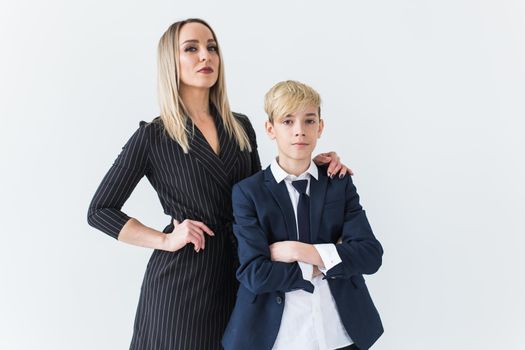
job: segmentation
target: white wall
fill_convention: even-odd
[[[225,57],[229,95],[234,110],[249,114],[258,134],[263,165],[268,163],[276,149],[263,133],[263,95],[277,80],[298,79],[315,87],[324,99],[325,133],[317,150],[335,150],[356,172],[354,179],[375,232],[385,247],[384,267],[367,281],[387,330],[374,348],[379,350],[486,349],[522,349],[525,338],[524,224],[525,200],[524,124],[525,108],[525,4],[517,0],[322,1],[201,2],[149,1],[47,1],[0,2],[0,152],[1,158],[0,205],[0,349],[127,349],[141,282],[150,251],[116,242],[87,225],[85,212],[98,183],[140,121],[156,117],[156,42],[171,22],[191,16],[206,18],[218,33]],[[159,228],[168,223],[148,182],[142,181],[124,209],[147,224]]]

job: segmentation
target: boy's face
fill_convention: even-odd
[[[284,156],[290,160],[311,160],[311,156],[317,142],[317,139],[320,138],[323,128],[323,120],[320,119],[318,107],[310,106],[303,110],[294,112],[274,119],[273,123],[266,121],[265,126],[267,133],[271,138],[276,140],[278,146],[280,159]]]

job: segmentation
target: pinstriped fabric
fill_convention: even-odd
[[[260,164],[256,147],[255,133],[247,117],[235,114],[245,127],[252,144],[253,152],[241,152],[236,142],[228,137],[220,117],[214,112],[220,146],[220,155],[216,155],[199,130],[188,121],[188,128],[194,132],[190,135],[190,153],[184,154],[181,148],[164,133],[161,120],[157,118],[150,123],[143,122],[124,147],[97,190],[88,211],[88,223],[115,238],[130,217],[120,210],[142,177],[146,176],[158,195],[165,214],[177,220],[191,219],[205,222],[215,233],[215,237],[207,238],[205,251],[195,253],[190,245],[176,252],[154,251],[147,266],[141,291],[130,349],[162,350],[181,349],[221,349],[220,340],[234,305],[237,287],[235,276],[236,261],[236,248],[231,229],[232,220],[231,189],[234,183],[260,170]],[[170,233],[173,228],[171,223],[163,230]]]

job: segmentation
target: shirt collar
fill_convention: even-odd
[[[283,180],[288,177],[294,180],[304,178],[302,179],[308,178],[308,174],[317,180],[318,178],[318,168],[312,160],[308,169],[303,173],[298,176],[293,175],[289,174],[283,169],[281,167],[278,163],[277,158],[274,158],[270,166],[271,171],[277,183],[279,183]]]

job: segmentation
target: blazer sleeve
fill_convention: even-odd
[[[254,201],[248,198],[239,185],[235,185],[233,189],[233,208],[235,221],[233,226],[233,230],[238,242],[238,250],[240,265],[237,271],[237,278],[248,290],[255,294],[259,294],[273,292],[287,292],[298,289],[302,289],[309,292],[313,292],[313,285],[308,281],[304,280],[298,263],[287,263],[271,261],[268,238],[258,222]]]
[[[148,172],[148,141],[146,133],[147,123],[141,122],[139,129],[134,133],[124,146],[121,152],[103,179],[95,193],[88,210],[88,224],[117,239],[120,232],[125,223],[131,218],[120,210],[140,180]]]
[[[342,230],[342,244],[336,244],[336,248],[342,262],[326,272],[326,278],[349,278],[353,275],[366,274],[373,274],[379,269],[382,263],[383,248],[380,243],[375,237],[368,221],[366,215],[359,202],[359,196],[353,183],[351,176],[347,176],[347,181],[345,193],[345,207],[344,222]]]

